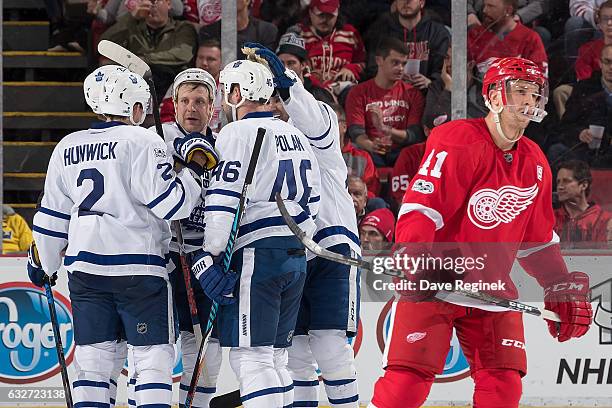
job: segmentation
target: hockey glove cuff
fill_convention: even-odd
[[[548,322],[549,333],[560,342],[563,342],[573,338],[581,337],[588,331],[593,319],[592,307],[590,301],[590,294],[589,279],[588,275],[582,272],[571,272],[568,277],[561,281],[546,287],[544,291],[545,308],[557,313],[561,319],[561,323],[552,322]]]
[[[205,294],[211,299],[222,305],[228,305],[236,302],[236,298],[232,295],[238,279],[238,275],[234,272],[230,271],[226,273],[222,269],[221,265],[215,262],[211,254],[204,251],[197,251],[193,256],[192,271],[198,279]]]
[[[30,281],[35,285],[42,288],[47,281],[51,286],[54,286],[56,282],[57,276],[57,272],[55,272],[50,276],[42,269],[38,253],[36,246],[33,241],[28,251],[28,262],[27,266],[28,274]]]
[[[198,132],[193,132],[182,138],[176,138],[173,143],[176,153],[183,162],[190,164],[192,161],[194,153],[198,151],[202,152],[205,156],[207,160],[205,165],[205,169],[210,170],[217,166],[219,159],[218,154],[213,146],[214,141],[209,140],[208,136]]]

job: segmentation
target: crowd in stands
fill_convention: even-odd
[[[362,223],[363,241],[382,240],[393,240],[392,216],[421,161],[427,136],[433,128],[451,120],[452,58],[450,22],[451,0],[237,0],[237,55],[246,41],[258,42],[277,52],[287,67],[295,71],[310,92],[335,108],[339,123],[341,148],[349,173],[348,188],[354,200],[356,215]],[[495,58],[518,55],[536,62],[549,77],[550,97],[544,122],[530,125],[525,134],[537,142],[548,157],[558,185],[557,231],[564,241],[612,241],[610,213],[588,200],[592,182],[588,167],[612,168],[612,0],[468,0],[467,77],[467,117],[484,117],[488,111],[481,96],[482,77]],[[89,47],[81,41],[64,34],[56,0],[47,0],[55,36],[54,46],[66,49],[91,48],[101,39],[110,39],[142,57],[152,68],[163,121],[173,121],[174,114],[169,87],[176,73],[192,65],[206,70],[218,80],[221,64],[221,0],[88,0],[87,11],[92,28]],[[221,109],[221,95],[217,95],[211,127],[217,131],[225,124]]]

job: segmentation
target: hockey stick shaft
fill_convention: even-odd
[[[66,402],[68,408],[73,408],[73,403],[69,378],[68,375],[63,346],[60,334],[59,323],[57,317],[54,297],[49,279],[47,278],[44,287],[49,309],[51,323],[55,340],[55,346],[60,366],[62,379]]]
[[[222,256],[222,265],[223,271],[227,273],[229,270],[235,243],[239,231],[240,223],[245,212],[248,193],[249,188],[253,181],[254,175],[266,130],[263,128],[258,128],[255,142],[247,170],[244,183],[236,212],[233,221],[228,242]],[[185,408],[190,408],[193,401],[198,380],[201,373],[202,360],[218,310],[219,304],[213,300],[204,336],[204,340],[200,345],[192,378],[190,384],[185,403]]]
[[[349,257],[335,253],[324,248],[319,245],[302,231],[289,214],[280,196],[277,194],[276,201],[279,209],[285,221],[292,232],[304,245],[310,251],[317,256],[340,263],[353,266],[357,266],[368,271],[373,271],[373,267],[372,263],[361,259]],[[512,300],[508,300],[495,297],[479,292],[455,291],[449,292],[441,291],[435,296],[443,300],[452,294],[470,298],[507,309],[516,311],[541,317],[548,320],[560,322],[560,318],[556,313],[520,302]],[[392,276],[399,277],[403,276],[401,271],[385,268],[382,273]]]
[[[159,109],[159,105],[155,86],[150,67],[142,59],[123,47],[113,42],[106,40],[102,40],[98,46],[99,53],[105,57],[110,59],[133,72],[143,77],[149,86],[153,108],[152,108],[156,131],[161,138],[165,140]],[[193,328],[197,344],[201,343],[203,337],[198,316],[197,307],[193,290],[191,286],[191,274],[189,265],[184,250],[184,242],[181,228],[180,221],[172,221],[171,225],[175,232],[179,248],[181,268],[183,274]]]

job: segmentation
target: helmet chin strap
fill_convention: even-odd
[[[503,105],[497,110],[491,105],[490,101],[485,101],[485,104],[490,111],[494,114],[493,119],[495,123],[496,129],[503,140],[508,143],[514,143],[518,141],[523,135],[524,129],[520,132],[519,136],[515,139],[511,139],[507,137],[502,129],[501,124],[501,113],[504,109]]]
[[[231,107],[232,115],[232,122],[237,121],[237,109],[241,106],[242,106],[245,101],[245,98],[241,98],[240,102],[236,103],[238,104],[233,104],[229,102],[228,93],[225,93],[224,98],[226,104]]]

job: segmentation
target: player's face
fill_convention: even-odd
[[[282,102],[278,96],[272,96],[269,101],[268,106],[270,107],[270,111],[274,114],[274,116],[284,121],[288,121],[289,117],[288,113],[286,111],[283,106]]]
[[[484,3],[482,12],[483,16],[483,26],[490,26],[493,28],[501,22],[505,21],[505,17],[510,17],[506,15],[509,14],[508,7],[505,5],[503,0],[485,0]]]
[[[330,33],[333,29],[336,23],[338,17],[335,15],[327,13],[322,13],[316,10],[310,9],[309,12],[310,19],[312,26],[316,29],[318,33],[323,34]]]
[[[290,69],[295,72],[298,76],[302,77],[304,67],[300,60],[295,56],[291,54],[285,53],[277,55],[281,60],[286,68]]]
[[[508,81],[506,88],[506,97],[508,108],[504,110],[513,116],[517,126],[525,128],[529,123],[531,117],[527,115],[533,114],[533,109],[538,108],[542,106],[542,97],[539,86],[531,82],[520,80],[515,81]],[[508,115],[507,119],[512,121],[514,119]]]
[[[215,47],[200,47],[197,52],[196,65],[197,68],[200,68],[206,71],[217,80],[221,69],[221,52],[219,48]]]
[[[559,201],[562,202],[572,201],[583,196],[587,186],[586,182],[580,182],[575,178],[572,170],[562,168],[558,172],[556,182],[557,180],[557,190]]]
[[[386,240],[382,233],[372,226],[368,225],[359,227],[359,235],[362,247],[365,250],[379,249],[384,245],[382,245]]]
[[[394,50],[390,50],[389,55],[384,58],[380,57],[376,57],[378,68],[381,73],[387,80],[392,81],[397,81],[402,78],[403,68],[406,63],[407,59],[407,55],[402,54]]]
[[[179,87],[176,104],[176,115],[177,121],[187,132],[200,132],[204,131],[210,119],[212,103],[208,88],[202,85],[197,85],[186,83]]]
[[[354,206],[355,212],[359,215],[365,208],[367,201],[367,190],[365,184],[360,180],[358,181],[353,181],[349,182],[348,189],[350,195],[351,195]]]
[[[396,3],[397,10],[399,15],[404,18],[413,18],[419,14],[424,6],[424,0],[397,0]]]

